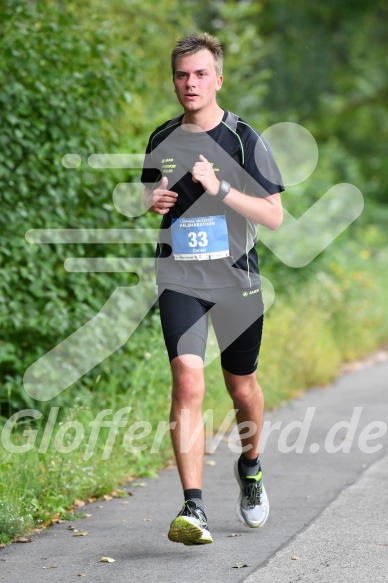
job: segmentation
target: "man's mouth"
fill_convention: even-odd
[[[197,97],[198,95],[199,94],[190,93],[186,93],[185,96],[188,97]]]

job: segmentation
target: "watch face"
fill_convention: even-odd
[[[230,184],[225,181],[221,181],[220,190],[220,195],[224,197],[229,193],[230,189]]]

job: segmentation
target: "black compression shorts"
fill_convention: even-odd
[[[179,355],[188,354],[199,355],[204,361],[208,330],[208,316],[210,315],[221,355],[221,363],[223,368],[230,373],[238,375],[247,375],[253,373],[257,367],[263,327],[263,301],[260,287],[247,289],[232,287],[208,290],[197,290],[174,285],[165,284],[159,288],[159,302],[161,322],[165,341],[170,361]]]

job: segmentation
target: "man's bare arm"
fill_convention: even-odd
[[[263,198],[248,195],[232,188],[223,200],[225,204],[243,216],[251,220],[272,230],[278,228],[282,222],[283,214],[280,193],[276,193]],[[212,165],[208,162],[204,156],[200,155],[199,160],[194,166],[192,171],[193,181],[200,182],[210,196],[214,196],[218,193],[220,185],[220,181],[215,174]]]
[[[232,188],[225,198],[223,202],[228,206],[243,216],[251,220],[272,230],[276,229],[281,225],[283,218],[283,212],[280,193],[272,194],[264,198],[260,198],[247,195]]]

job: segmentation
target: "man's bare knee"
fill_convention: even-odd
[[[225,382],[229,393],[233,401],[236,408],[245,408],[250,406],[259,399],[259,400],[263,399],[263,394],[260,386],[257,381],[255,373],[248,375],[234,375],[224,371]]]
[[[173,402],[183,408],[190,408],[201,403],[204,395],[205,387],[203,367],[203,361],[199,356],[193,355],[185,355],[185,358],[177,357],[171,362],[171,366],[173,379]],[[196,367],[190,366],[186,363],[197,364]],[[202,365],[200,368],[199,364],[199,360]]]

